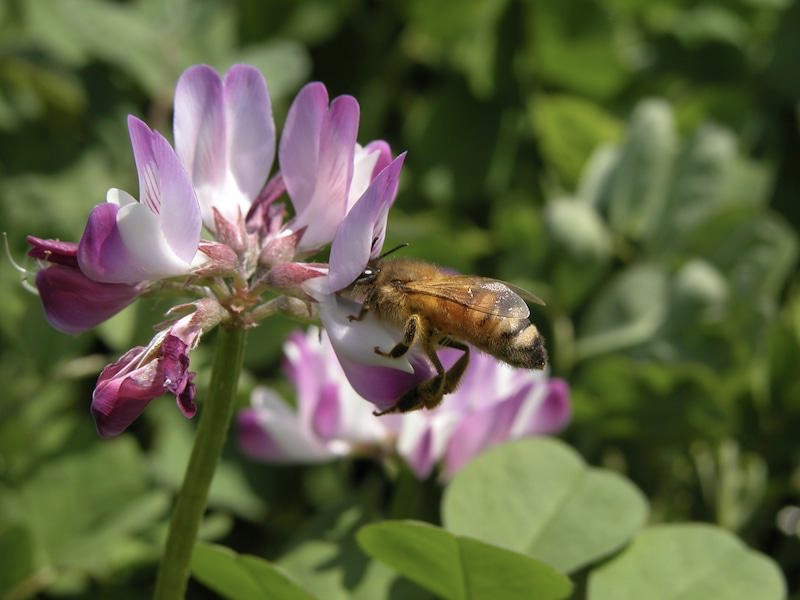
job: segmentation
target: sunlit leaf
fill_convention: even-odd
[[[447,488],[443,502],[444,527],[455,533],[473,537],[530,555],[566,572],[573,571],[608,554],[622,545],[643,525],[647,512],[647,504],[641,493],[629,482],[614,472],[588,467],[574,451],[562,443],[547,439],[529,439],[501,446],[483,454],[459,472]]]

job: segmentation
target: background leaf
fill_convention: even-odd
[[[782,577],[773,563],[760,554],[750,551],[731,534],[721,529],[699,524],[656,526],[642,531],[627,550],[618,557],[593,572],[589,579],[588,596],[589,600],[622,600],[646,597],[655,600],[684,600],[706,598],[725,600],[777,600],[785,597],[786,589]]]
[[[455,536],[445,531],[423,523],[405,521],[376,523],[362,528],[358,534],[358,541],[364,550],[440,596],[454,600],[489,597],[518,598],[529,598],[532,593],[544,600],[568,597],[571,589],[570,580],[544,564],[522,555],[468,538]]]
[[[216,592],[222,597],[234,600],[245,600],[255,598],[268,598],[272,597],[290,600],[309,600],[313,597],[292,581],[275,566],[258,557],[244,554],[238,554],[222,546],[200,542],[195,546],[192,556],[192,572],[202,583]]]

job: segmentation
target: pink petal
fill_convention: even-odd
[[[242,193],[251,201],[257,198],[267,178],[274,158],[275,148],[275,130],[270,99],[266,83],[261,73],[253,67],[239,64],[232,67],[225,76],[223,91],[225,118],[227,133],[227,151],[228,169],[233,175]]]
[[[371,142],[364,147],[364,150],[368,153],[378,152],[379,156],[374,166],[371,179],[373,179],[385,168],[392,162],[392,157],[390,145],[386,141],[380,140],[376,140]]]
[[[417,442],[412,451],[404,455],[404,458],[409,467],[414,473],[418,479],[426,479],[432,471],[438,459],[433,450],[433,431],[431,427],[426,427],[421,437]]]
[[[346,212],[348,192],[353,172],[353,160],[358,126],[359,108],[355,99],[349,96],[339,96],[331,104],[330,109],[323,120],[319,140],[319,152],[314,190],[311,200],[302,212],[297,213],[295,228],[307,226],[307,230],[298,244],[298,249],[302,251],[315,250],[331,241]]]
[[[110,437],[120,434],[142,413],[151,400],[162,394],[164,390],[162,382],[158,376],[158,363],[154,360],[140,368],[125,374],[121,373],[130,367],[141,355],[145,348],[137,347],[127,353],[115,363],[106,367],[100,375],[93,394],[91,410],[99,433],[102,437]]]
[[[190,178],[196,188],[210,187],[217,188],[224,186],[226,174],[226,147],[225,114],[223,108],[223,84],[217,72],[207,65],[197,65],[186,70],[179,79],[176,87],[174,105],[174,120],[173,125],[176,151]],[[211,205],[204,208],[210,213]]]
[[[328,107],[328,95],[325,86],[318,82],[312,82],[303,87],[297,95],[288,112],[279,147],[279,158],[281,174],[287,191],[292,201],[296,214],[302,213],[311,202],[316,184],[319,155],[319,141],[323,123]]]
[[[543,398],[534,398],[532,394],[526,399],[517,416],[513,425],[512,432],[515,438],[536,434],[550,434],[558,432],[567,425],[571,417],[572,412],[568,386],[567,382],[559,378],[554,378],[541,385],[546,385],[546,392]]]
[[[151,209],[153,213],[160,216],[161,231],[173,252],[186,263],[190,263],[197,251],[202,223],[199,205],[191,183],[176,154],[165,138],[159,133],[151,130],[144,122],[130,115],[128,121],[130,136],[140,184],[140,202]]]
[[[388,212],[395,199],[399,182],[400,171],[405,157],[404,152],[388,165],[373,181],[339,226],[331,248],[330,257],[330,272],[325,281],[319,283],[322,293],[333,293],[347,287],[361,274],[371,258],[377,258],[383,243]]]
[[[311,427],[315,434],[322,439],[325,440],[337,437],[341,432],[341,414],[340,399],[338,387],[335,382],[327,381],[319,388],[319,397],[316,403],[311,421]]]
[[[336,456],[313,432],[305,428],[298,417],[280,397],[270,390],[258,387],[254,392],[252,400],[253,408],[241,412],[239,418],[240,431],[239,442],[244,452],[253,458],[267,462],[282,463],[305,462],[318,462],[330,460]]]

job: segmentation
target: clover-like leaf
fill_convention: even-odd
[[[726,530],[703,524],[658,525],[644,530],[623,553],[591,574],[588,587],[588,600],[631,600],[645,598],[652,600],[703,600],[711,597],[717,600],[780,600],[786,596],[786,585],[780,572],[774,562],[765,556],[750,550],[737,538]]]
[[[568,578],[548,565],[521,554],[473,539],[454,535],[442,529],[425,523],[412,521],[386,521],[362,527],[357,536],[358,542],[366,552],[389,565],[410,579],[446,599],[455,600],[478,598],[501,598],[509,600],[528,598],[543,600],[563,598],[570,594],[572,586]]]
[[[497,447],[480,456],[458,473],[446,490],[442,509],[444,525],[451,532],[470,536],[530,555],[566,572],[571,572],[610,553],[624,544],[644,524],[648,505],[639,490],[621,476],[611,471],[588,467],[574,450],[555,440],[539,438],[523,440]]]

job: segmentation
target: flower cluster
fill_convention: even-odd
[[[358,145],[359,104],[349,95],[330,100],[323,84],[312,82],[301,89],[290,107],[278,142],[266,80],[253,66],[236,65],[222,78],[212,68],[200,64],[185,71],[177,83],[174,107],[174,146],[136,117],[129,116],[128,127],[139,183],[138,199],[119,189],[108,190],[105,201],[92,209],[79,243],[29,237],[30,255],[41,262],[34,279],[49,323],[65,333],[79,333],[108,319],[144,294],[174,293],[195,298],[170,310],[149,345],[132,349],[101,372],[92,398],[92,411],[100,436],[118,435],[159,395],[171,393],[187,418],[196,413],[194,375],[189,369],[189,354],[206,332],[220,324],[247,329],[277,311],[306,318],[319,317],[327,333],[324,352],[297,337],[287,347],[298,357],[289,373],[301,391],[299,421],[264,391],[258,397],[263,409],[251,414],[265,420],[265,435],[255,454],[269,455],[272,443],[279,455],[286,446],[308,459],[327,457],[396,438],[398,450],[421,475],[442,458],[451,472],[478,448],[504,438],[557,428],[566,416],[563,390],[556,394],[560,411],[552,426],[543,426],[539,407],[531,414],[533,388],[559,390],[557,381],[543,388],[540,375],[512,376],[488,357],[475,356],[470,372],[486,367],[481,381],[469,385],[469,375],[460,396],[433,414],[376,420],[362,398],[382,411],[392,407],[404,394],[435,374],[431,361],[416,346],[397,359],[375,353],[374,347],[392,348],[403,335],[368,312],[357,321],[361,306],[342,290],[348,289],[382,251],[389,210],[395,200],[405,154],[395,157],[384,140]],[[305,260],[330,244],[328,264]],[[474,399],[464,399],[478,385],[492,385]],[[453,364],[452,351],[441,350],[442,363]],[[503,398],[502,402],[484,405],[481,397]],[[461,431],[469,431],[469,443],[460,441]],[[303,451],[292,441],[303,438]]]
[[[173,291],[196,297],[196,301],[173,308],[148,346],[134,348],[102,372],[93,395],[92,410],[100,435],[113,436],[125,429],[156,396],[171,392],[186,417],[195,413],[194,390],[188,355],[206,331],[222,323],[246,328],[277,311],[308,315],[316,313],[316,304],[333,305],[336,292],[354,280],[372,253],[348,245],[361,242],[350,235],[369,235],[371,248],[381,249],[389,208],[394,201],[404,155],[394,158],[386,141],[357,144],[359,105],[353,97],[343,95],[330,101],[323,84],[312,82],[301,89],[291,106],[278,144],[269,94],[264,78],[253,66],[235,65],[223,78],[204,64],[186,70],[177,83],[174,108],[174,146],[136,117],[128,117],[128,128],[139,181],[138,199],[119,189],[108,190],[106,201],[93,208],[79,243],[29,237],[30,255],[41,262],[34,280],[49,323],[65,333],[79,333],[110,318],[142,295]],[[333,242],[338,268],[302,260]],[[285,197],[294,211],[287,215]],[[277,148],[277,169],[272,173]]]
[[[272,463],[302,463],[323,462],[347,455],[400,456],[418,478],[427,478],[438,464],[443,478],[449,478],[477,454],[501,442],[538,434],[554,433],[565,427],[571,413],[567,384],[561,379],[548,378],[543,372],[512,368],[483,353],[472,350],[470,363],[459,387],[437,409],[374,418],[370,407],[350,384],[327,335],[312,327],[307,333],[295,332],[284,344],[286,374],[297,390],[296,410],[292,410],[272,389],[260,388],[253,393],[251,407],[238,413],[239,445],[246,454],[257,460]]]

